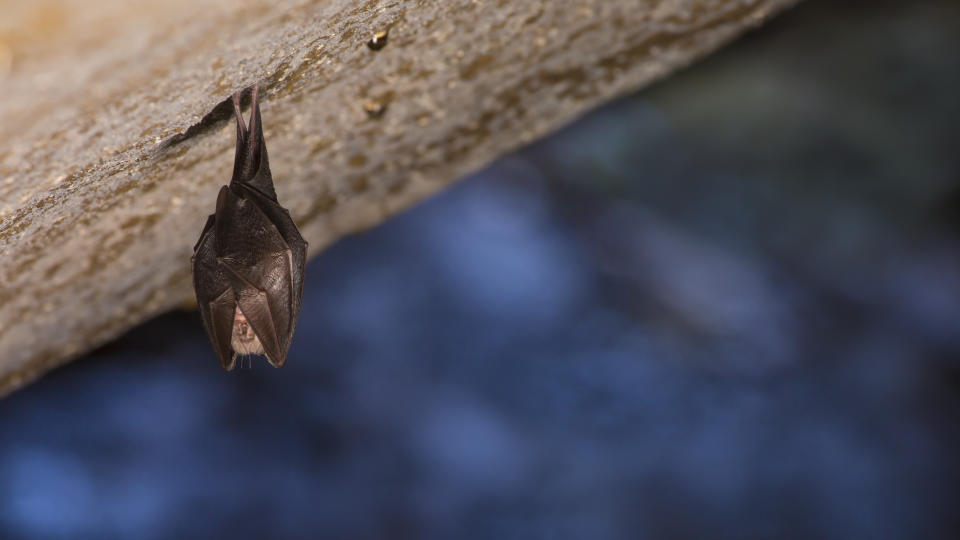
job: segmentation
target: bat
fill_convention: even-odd
[[[262,129],[257,84],[252,89],[250,121],[248,127],[243,120],[239,91],[232,96],[237,125],[237,140],[233,173],[230,183],[220,189],[214,214],[210,215],[195,246],[191,261],[194,287],[203,324],[223,368],[228,371],[234,369],[238,357],[249,355],[264,355],[270,364],[278,368],[284,365],[300,311],[306,260],[307,244],[286,209],[279,204],[272,180]]]

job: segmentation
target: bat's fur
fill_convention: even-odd
[[[203,323],[223,368],[232,371],[240,355],[263,354],[274,367],[281,367],[285,362],[300,310],[307,246],[287,210],[277,202],[261,127],[258,85],[252,88],[250,123],[246,125],[242,117],[239,92],[233,95],[233,102],[237,123],[237,143],[233,176],[229,185],[221,187],[214,215],[210,216],[194,249],[193,268],[194,286]]]
[[[236,308],[231,340],[231,345],[234,351],[235,355],[261,355],[265,354],[263,347],[249,323],[241,310]]]

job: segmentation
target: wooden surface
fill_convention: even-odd
[[[788,5],[794,0],[557,0],[548,2],[323,0],[271,2],[203,0],[166,2],[0,2],[0,119],[0,393],[8,392],[155,315],[191,300],[189,261],[192,247],[232,167],[234,136],[227,100],[232,92],[259,80],[265,91],[262,112],[278,196],[298,222],[314,254],[341,236],[378,223],[507,152],[544,135],[613,97],[635,90],[709,52]],[[365,44],[376,31],[390,29],[387,47],[375,52]],[[381,110],[373,116],[364,106]]]

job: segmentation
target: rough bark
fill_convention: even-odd
[[[76,0],[18,8],[0,1],[7,22],[0,24],[0,367],[0,393],[9,391],[154,315],[192,299],[189,269],[190,252],[220,187],[230,176],[234,137],[227,97],[258,80],[264,89],[263,118],[278,195],[300,225],[314,255],[341,235],[374,225],[508,151],[540,137],[595,106],[656,79],[705,54],[794,0],[557,0],[544,2],[333,0],[271,2],[206,0],[164,2],[83,2]],[[387,47],[375,52],[365,44],[376,31],[390,29]]]

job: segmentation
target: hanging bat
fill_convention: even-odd
[[[241,110],[239,91],[232,98],[237,124],[237,139],[233,175],[229,185],[221,187],[214,214],[209,216],[194,250],[192,261],[194,287],[204,326],[223,368],[229,371],[235,367],[238,355],[265,355],[270,364],[278,368],[284,365],[300,311],[307,245],[286,209],[278,203],[269,167],[267,151],[263,137],[258,99],[258,85],[254,84],[252,91],[250,125],[245,125]]]

